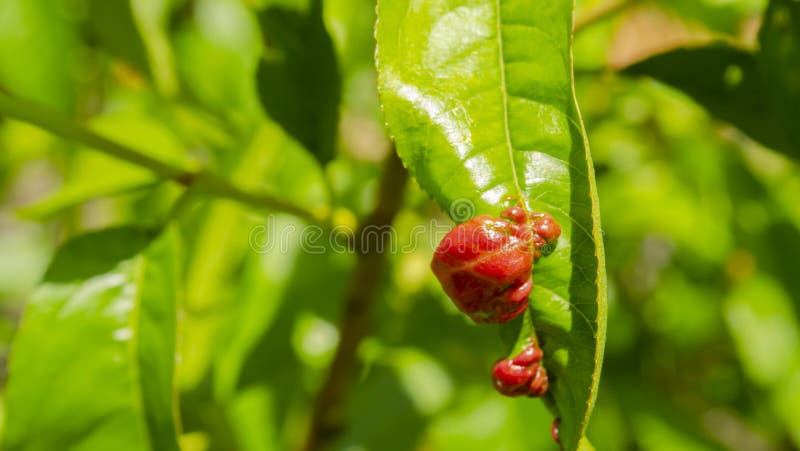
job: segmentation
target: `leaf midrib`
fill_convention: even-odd
[[[498,50],[498,59],[500,74],[500,86],[503,102],[503,121],[506,146],[513,176],[514,187],[517,195],[522,201],[522,206],[524,210],[528,211],[528,207],[527,203],[523,198],[523,192],[519,181],[510,134],[509,119],[509,97],[506,79],[506,73],[502,32],[501,4],[501,0],[495,0],[496,12],[496,30]]]
[[[514,151],[510,136],[509,117],[509,97],[507,85],[502,32],[501,0],[495,0],[496,12],[496,29],[498,49],[498,60],[500,72],[500,87],[503,99],[503,115],[505,140],[512,171],[514,186],[519,197],[522,199],[522,191],[517,171],[516,164],[514,157]],[[575,304],[559,295],[554,290],[546,289],[551,295],[556,296],[571,309],[579,314],[587,323],[591,331],[596,333],[596,328],[590,319]],[[592,235],[584,226],[574,219],[571,215],[552,205],[548,204],[549,206],[562,212],[587,235],[591,239],[595,239]],[[578,126],[573,119],[568,117],[573,125]],[[523,208],[527,209],[527,203],[523,201]]]

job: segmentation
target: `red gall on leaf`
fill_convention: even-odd
[[[479,323],[504,323],[524,312],[528,304],[528,297],[533,287],[532,271],[534,261],[542,255],[542,249],[549,246],[557,240],[561,232],[559,224],[547,213],[527,213],[522,207],[510,207],[503,211],[500,218],[484,215],[473,218],[453,228],[440,243],[434,255],[431,267],[446,292],[460,310]]]
[[[519,396],[539,397],[545,394],[548,388],[548,378],[546,370],[540,364],[543,352],[534,344],[530,344],[519,354],[511,358],[500,360],[494,367],[492,373],[493,386],[501,394],[514,397]]]
[[[560,443],[559,434],[559,429],[560,419],[556,418],[553,422],[551,426],[551,436],[556,443]]]

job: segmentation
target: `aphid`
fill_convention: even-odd
[[[519,396],[539,397],[546,393],[548,386],[548,378],[546,370],[540,364],[543,355],[541,349],[534,344],[530,344],[514,357],[501,360],[495,364],[492,373],[493,386],[501,394],[514,397]]]
[[[542,256],[542,250],[560,237],[561,228],[548,213],[529,213],[521,207],[515,206],[503,211],[500,219],[485,215],[473,218],[457,226],[446,235],[435,252],[431,267],[446,292],[460,310],[467,314],[476,322],[507,322],[520,314],[527,308],[529,295],[533,287],[532,271],[534,260]]]

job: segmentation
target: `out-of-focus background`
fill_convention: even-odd
[[[645,77],[621,75],[618,69],[676,46],[721,41],[754,50],[766,0],[676,0],[608,2],[579,0],[575,44],[576,86],[597,172],[610,287],[606,355],[598,401],[588,433],[597,450],[791,450],[800,447],[800,176],[797,164],[715,118],[681,92]],[[336,223],[354,225],[374,207],[381,161],[391,149],[379,113],[373,58],[374,0],[326,0],[319,14],[304,0],[0,0],[0,86],[12,94],[42,103],[117,140],[175,161],[192,157],[245,184],[290,191],[286,196],[310,208],[325,208],[323,182],[334,190]],[[355,259],[345,254],[310,255],[290,247],[287,252],[257,253],[248,244],[252,228],[264,223],[264,213],[227,201],[200,202],[181,219],[186,235],[186,290],[181,321],[180,397],[184,450],[287,450],[302,442],[311,402],[333,354],[339,334],[336,325],[342,291]],[[503,349],[496,328],[474,326],[453,308],[427,267],[435,244],[423,238],[413,252],[393,254],[370,336],[358,351],[366,365],[348,405],[346,432],[337,450],[555,450],[549,435],[551,416],[539,401],[502,398],[492,390],[486,373]],[[154,224],[166,215],[180,189],[155,180],[149,172],[114,160],[30,126],[0,117],[0,382],[5,386],[5,363],[26,302],[59,242],[79,232],[119,224]],[[286,76],[302,78],[309,70],[327,74],[331,84],[312,87],[304,94],[325,102],[317,115],[339,114],[338,130],[303,130],[303,124],[325,123],[304,116],[306,110],[285,108],[300,93],[285,89]],[[413,183],[395,223],[401,245],[417,226],[445,216]],[[303,147],[316,147],[336,136],[324,173],[311,166]],[[304,225],[290,216],[276,215],[278,225]]]

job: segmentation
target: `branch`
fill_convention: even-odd
[[[340,325],[341,340],[326,380],[315,400],[309,432],[303,450],[308,451],[319,451],[328,449],[345,427],[345,399],[352,384],[357,364],[356,348],[368,333],[372,306],[377,297],[386,264],[385,250],[390,248],[388,241],[392,234],[385,233],[401,206],[407,173],[396,153],[392,151],[386,161],[380,188],[378,203],[375,209],[360,227],[355,239],[358,258],[347,288]],[[378,243],[361,242],[366,228],[378,231]]]
[[[587,12],[576,17],[573,26],[573,33],[576,34],[590,27],[595,24],[636,5],[641,0],[612,0],[592,9]]]
[[[0,113],[10,118],[31,124],[63,138],[75,141],[111,156],[145,168],[164,178],[186,186],[194,186],[198,192],[210,194],[234,200],[260,208],[272,209],[290,213],[313,222],[326,221],[326,216],[299,207],[266,193],[245,191],[206,169],[190,168],[170,162],[163,161],[132,148],[110,140],[67,118],[56,112],[29,101],[15,98],[0,89]]]

